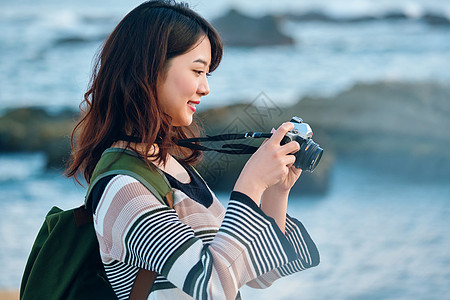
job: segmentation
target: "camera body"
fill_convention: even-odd
[[[300,145],[300,150],[294,154],[296,158],[294,165],[296,168],[300,168],[306,171],[313,172],[319,162],[321,158],[323,153],[323,149],[316,143],[312,140],[313,132],[309,124],[303,122],[301,118],[295,116],[289,121],[294,124],[294,128],[286,134],[281,143],[282,145],[292,141],[297,141]]]

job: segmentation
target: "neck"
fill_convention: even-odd
[[[115,142],[111,145],[111,147],[116,148],[120,148],[130,150],[141,154],[146,152],[146,145],[143,143],[137,143],[124,141],[120,140]],[[155,157],[159,152],[159,148],[157,144],[153,144],[147,153],[148,157]],[[162,162],[157,162],[156,160],[152,160],[152,164],[153,163],[158,166],[163,165]]]

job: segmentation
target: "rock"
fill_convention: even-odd
[[[46,166],[48,169],[52,169],[62,171],[64,170],[70,157],[71,151],[70,139],[69,136],[64,136],[62,137],[54,138],[44,145],[42,151],[46,154],[47,158],[47,162]]]
[[[314,130],[314,141],[324,149],[324,156],[314,173],[303,172],[302,178],[291,191],[300,195],[306,193],[324,193],[327,189],[329,176],[334,160],[350,157],[359,160],[361,165],[366,165],[371,169],[379,169],[391,175],[400,176],[412,181],[433,181],[450,179],[450,139],[448,132],[450,125],[450,103],[450,87],[431,83],[380,82],[367,84],[361,83],[331,98],[318,98],[305,97],[294,105],[274,110],[275,106],[261,111],[262,105],[237,105],[209,110],[201,113],[199,117],[205,125],[207,134],[219,134],[231,129],[239,132],[252,131],[267,131],[296,115],[301,116]],[[205,162],[201,167],[204,175],[216,190],[229,190],[233,185],[248,156],[241,157],[237,156],[211,153],[206,155]],[[257,125],[250,112],[253,106],[259,107],[259,116],[265,116],[264,126]]]
[[[388,173],[404,176],[412,176],[418,180],[450,180],[450,136],[447,131],[450,126],[450,86],[428,83],[381,82],[369,84],[360,83],[350,89],[330,98],[317,98],[305,97],[290,107],[277,107],[275,103],[269,103],[266,98],[247,104],[239,104],[201,111],[196,115],[208,135],[253,131],[269,132],[272,127],[276,128],[294,115],[298,115],[311,125],[314,132],[314,141],[324,149],[323,157],[314,173],[303,172],[302,179],[294,187],[292,192],[301,195],[308,193],[326,193],[328,186],[330,173],[335,159],[351,156],[358,159],[369,168],[379,168]],[[76,112],[67,111],[52,115],[40,108],[19,108],[8,112],[0,117],[0,152],[21,152],[42,151],[48,156],[48,167],[62,169],[70,153],[70,135],[77,119]],[[229,155],[213,152],[204,154],[206,158],[197,167],[202,175],[215,191],[230,191],[249,155]],[[243,141],[258,147],[263,140]],[[220,147],[221,143],[213,145]]]
[[[226,14],[212,21],[213,26],[217,29],[225,45],[232,46],[254,47],[261,46],[284,45],[290,45],[294,44],[294,39],[280,32],[277,19],[273,16],[267,16],[259,18],[254,18],[243,14],[233,9]]]
[[[359,84],[331,99],[319,98],[305,98],[285,110],[296,111],[314,128],[314,139],[326,149],[333,149],[337,157],[348,156],[362,157],[361,162],[370,157],[373,161],[379,162],[371,164],[385,171],[389,170],[401,176],[416,176],[416,178],[431,180],[445,178],[450,178],[450,154],[447,150],[450,146],[450,136],[447,131],[450,126],[450,107],[449,103],[450,95],[450,87],[429,83],[413,83],[384,82],[373,84]]]
[[[419,140],[428,140],[445,143],[450,142],[450,137],[447,130],[450,126],[450,120],[448,116],[450,109],[448,102],[450,94],[450,88],[436,84],[422,83],[410,83],[386,82],[374,84],[359,84],[331,99],[311,98],[304,98],[295,105],[287,109],[294,111],[301,111],[305,118],[319,130],[325,130],[333,141],[338,142],[342,139],[347,139],[351,137],[358,137],[358,141],[353,142],[354,146],[363,146],[363,141],[384,141],[385,146],[392,138],[392,144],[388,147],[393,149],[399,143],[394,140],[399,139],[415,143]],[[349,147],[335,142],[337,151],[350,151]],[[381,146],[373,147],[374,151],[379,151]],[[415,151],[409,144],[408,151]]]
[[[319,11],[308,11],[310,12],[300,13],[294,13],[292,12],[284,14],[281,17],[284,19],[286,19],[298,22],[336,22],[340,21],[340,19],[330,16],[327,14],[323,12]]]
[[[56,114],[50,114],[41,108],[20,108],[8,112],[0,118],[0,152],[44,152],[47,157],[47,168],[63,170],[70,154],[70,135],[76,121],[76,114],[70,110]],[[207,134],[217,134],[227,132],[244,132],[249,130],[268,131],[273,127],[277,127],[281,121],[280,116],[274,118],[265,124],[264,128],[259,127],[252,119],[250,114],[251,110],[248,104],[239,104],[231,106],[211,109],[199,114]],[[240,172],[250,155],[229,155],[212,152],[213,153],[205,153],[205,159],[197,168],[214,191],[231,191]],[[334,156],[328,151],[313,174],[303,174],[302,179],[294,190],[302,194],[311,193],[325,193],[328,185],[328,176]],[[259,145],[263,140],[254,140],[252,145]]]
[[[424,14],[421,19],[426,23],[430,25],[437,26],[450,26],[450,20],[445,16],[441,14],[432,13],[428,12],[429,13]]]
[[[48,166],[59,168],[63,166],[62,158],[67,159],[70,153],[70,136],[76,120],[76,113],[68,110],[55,114],[50,114],[43,109],[39,108],[30,107],[28,108],[20,108],[6,112],[0,119],[0,152],[32,152],[41,151],[45,152],[48,158]]]
[[[197,167],[197,168],[202,176],[208,183],[212,190],[222,192],[227,192],[231,191],[242,169],[247,161],[250,157],[250,155],[235,155],[216,153],[206,153],[203,160]],[[316,169],[313,173],[303,172],[302,179],[297,183],[295,185],[291,192],[293,194],[301,195],[312,194],[322,194],[326,193],[328,189],[330,172],[334,161],[334,155],[330,152],[326,152]]]
[[[96,42],[95,43],[105,40],[106,37],[107,39],[107,35],[91,36],[82,36],[74,35],[72,36],[68,36],[62,37],[55,39],[54,43],[53,43],[55,47],[62,46],[73,46]]]
[[[276,106],[268,105],[263,105],[257,101],[250,104],[238,104],[226,107],[216,108],[201,112],[198,116],[205,129],[207,135],[214,135],[226,133],[243,133],[248,131],[259,132],[270,132],[271,128],[277,128],[282,122],[289,121],[292,116],[283,110],[277,110]],[[214,191],[230,191],[233,187],[242,169],[250,155],[237,155],[223,154],[215,152],[205,152],[203,161],[197,167],[199,171]],[[297,183],[292,190],[292,193],[299,195],[312,194],[325,194],[328,188],[330,172],[334,161],[334,154],[327,148],[316,170],[312,173],[305,172],[301,175],[303,179]],[[258,146],[264,141],[261,139],[228,141],[225,143],[238,143],[249,144],[254,146]],[[219,149],[223,143],[214,143],[209,146]]]
[[[408,17],[404,12],[398,11],[391,11],[393,12],[388,12],[380,18],[383,20],[383,19],[388,20],[407,20],[408,18]]]
[[[296,22],[313,22],[336,23],[357,23],[377,21],[392,20],[406,20],[409,18],[405,13],[397,11],[387,12],[386,14],[377,16],[372,15],[350,16],[347,17],[343,16],[338,17],[329,15],[325,12],[319,11],[309,11],[307,12],[291,12],[279,15],[278,17],[279,19],[295,21]]]

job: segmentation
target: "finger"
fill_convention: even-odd
[[[287,133],[289,131],[293,129],[294,128],[294,124],[290,122],[285,122],[287,123],[284,123],[275,131],[270,139],[273,142],[278,144],[278,146],[281,142],[283,138]]]
[[[281,153],[284,154],[292,154],[298,152],[300,149],[300,145],[297,141],[294,141],[290,142],[281,146]]]
[[[265,144],[268,140],[268,138],[266,138],[266,140],[265,138],[263,142],[262,142],[261,146]],[[276,131],[273,127],[270,133],[272,133],[272,134]]]
[[[295,176],[299,177],[301,175],[302,171],[302,169],[298,168],[294,167],[296,166],[291,166],[291,170]]]
[[[293,155],[287,155],[283,158],[282,163],[288,167],[290,167],[295,163],[296,157]]]

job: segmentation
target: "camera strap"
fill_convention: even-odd
[[[222,149],[212,148],[199,144],[202,142],[220,142],[232,140],[236,140],[252,138],[270,138],[273,133],[252,132],[245,132],[247,133],[233,134],[225,134],[202,137],[183,139],[177,141],[177,145],[195,150],[206,151],[213,151],[221,153],[232,154],[253,154],[259,148],[251,145],[237,143],[231,143],[222,145]]]

